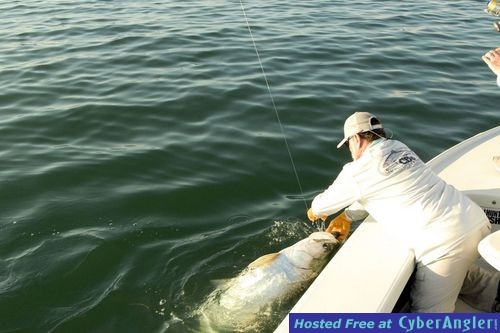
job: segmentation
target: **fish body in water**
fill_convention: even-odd
[[[339,242],[332,234],[325,232],[314,232],[310,236],[279,252],[265,255],[254,261],[235,278],[229,280],[214,291],[200,309],[202,321],[207,326],[218,332],[236,332],[240,330],[250,331],[264,318],[271,315],[275,308],[303,291],[322,270]],[[203,331],[211,331],[205,327]]]

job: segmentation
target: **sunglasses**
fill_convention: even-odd
[[[349,150],[349,144],[350,140],[354,135],[353,136],[349,136],[345,142],[343,146]]]

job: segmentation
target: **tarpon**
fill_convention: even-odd
[[[221,332],[258,331],[258,324],[273,312],[276,307],[304,291],[324,267],[339,242],[332,234],[325,232],[314,232],[310,236],[279,252],[265,255],[257,259],[250,264],[235,278],[229,280],[212,292],[205,303],[200,308],[201,324],[204,332],[210,331]]]

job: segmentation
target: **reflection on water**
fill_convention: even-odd
[[[304,205],[239,1],[88,1],[84,3],[56,0],[44,3],[28,0],[0,3],[2,51],[0,55],[0,155],[3,161],[0,170],[0,332],[175,332],[198,331],[192,315],[215,288],[209,281],[232,278],[257,257],[281,250],[317,229],[306,220]],[[490,16],[484,12],[484,3],[461,0],[450,4],[437,1],[390,2],[380,7],[369,1],[346,2],[313,0],[305,2],[261,1],[245,2],[245,8],[307,202],[328,185],[350,157],[347,151],[336,149],[345,117],[357,109],[376,113],[393,132],[426,160],[460,141],[499,123],[499,90],[489,69],[481,62],[481,55],[498,45],[498,35],[491,31]],[[264,330],[270,332],[281,320],[281,314],[274,315]]]

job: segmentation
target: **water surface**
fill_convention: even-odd
[[[195,312],[214,288],[210,281],[233,277],[255,258],[291,245],[314,230],[305,219],[305,204],[332,181],[350,155],[336,149],[345,118],[356,110],[375,112],[392,132],[426,160],[474,134],[499,125],[500,87],[480,56],[500,43],[499,35],[491,29],[494,18],[484,13],[484,1],[435,2],[371,1],[247,1],[244,5],[299,177],[304,197],[299,189],[239,1],[95,1],[8,1],[0,4],[0,139],[0,208],[0,332],[198,332]],[[262,320],[270,333],[285,313],[276,313]]]

